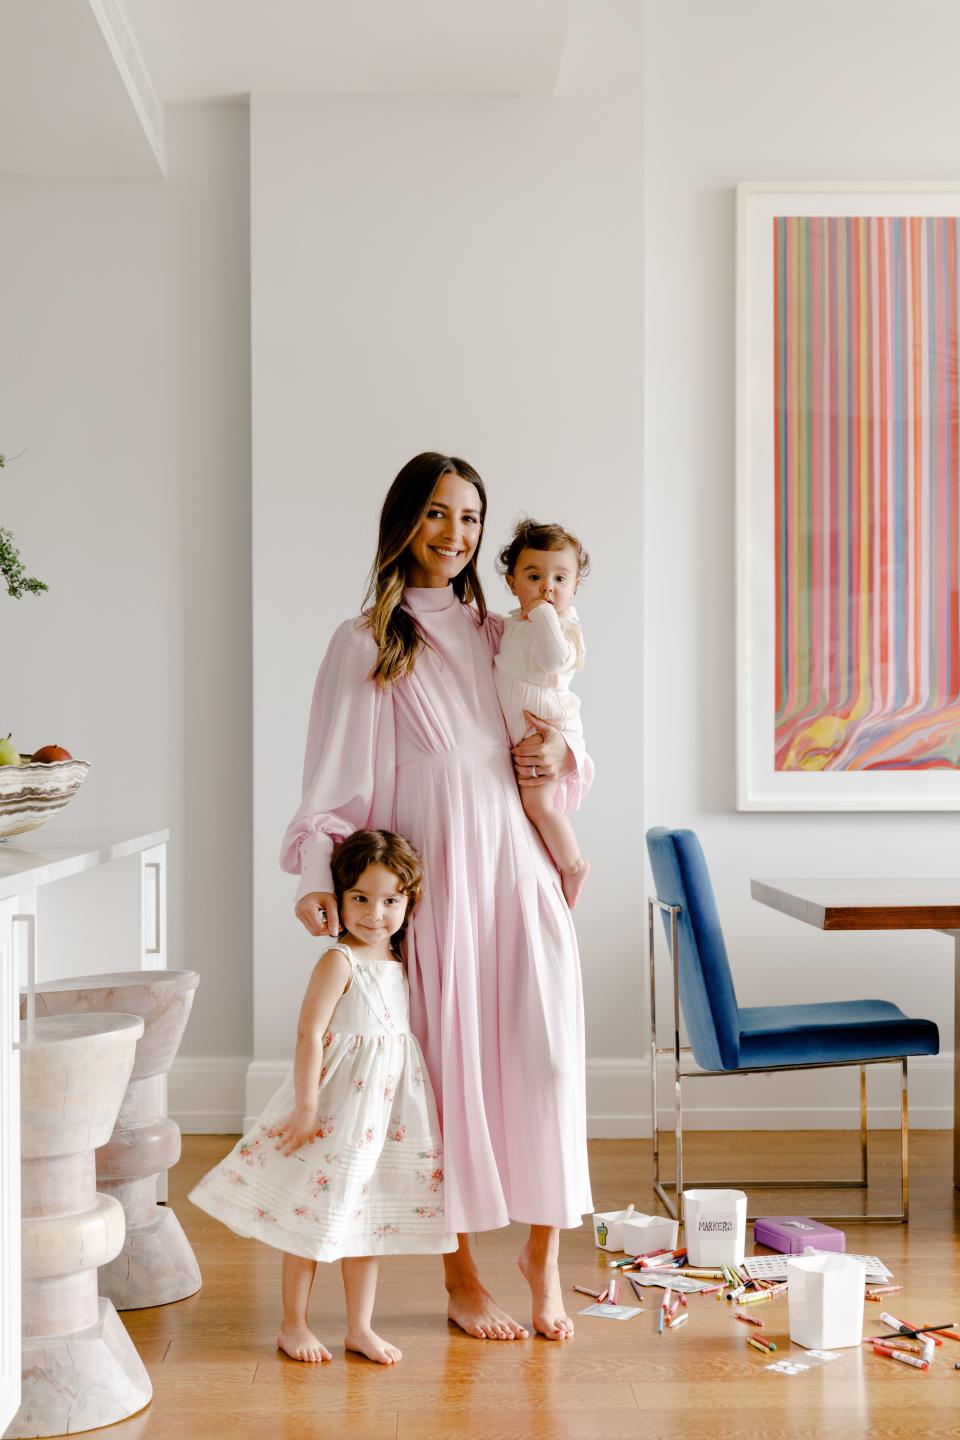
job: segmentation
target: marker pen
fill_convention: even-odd
[[[880,1354],[925,1371],[929,1369],[927,1360],[912,1354],[880,1344],[874,1343],[874,1354]]]

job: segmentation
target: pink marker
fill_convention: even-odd
[[[900,1350],[894,1350],[884,1345],[874,1344],[874,1353],[883,1355],[911,1366],[925,1371],[929,1369],[927,1360]]]

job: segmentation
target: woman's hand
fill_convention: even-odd
[[[278,1137],[275,1148],[288,1157],[314,1136],[316,1129],[316,1106],[307,1107],[296,1107],[280,1121],[272,1132]]]
[[[339,935],[340,929],[337,903],[335,894],[324,892],[311,892],[301,897],[295,906],[295,913],[297,917],[311,935],[316,936],[329,935],[335,938]]]
[[[561,731],[549,721],[525,711],[524,715],[529,725],[536,733],[525,738],[511,749],[518,783],[521,787],[534,787],[555,779],[575,769],[576,761],[565,740]]]

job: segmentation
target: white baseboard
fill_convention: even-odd
[[[249,1062],[246,1056],[230,1057],[177,1057],[170,1071],[168,1081],[168,1112],[185,1134],[243,1134],[245,1079]]]
[[[694,1078],[683,1082],[683,1118],[685,1130],[771,1130],[852,1129],[859,1124],[859,1073],[852,1068],[762,1075]],[[650,1079],[649,1060],[616,1060],[587,1061],[587,1097],[588,1133],[591,1138],[627,1138],[651,1136]],[[918,1057],[909,1064],[909,1124],[916,1129],[950,1128],[953,1124],[953,1054],[944,1054]],[[898,1128],[900,1110],[899,1067],[892,1065],[868,1069],[868,1118],[871,1128]],[[673,1090],[668,1056],[660,1062],[658,1102],[660,1127],[673,1130]]]
[[[684,1127],[688,1130],[786,1130],[855,1128],[858,1122],[858,1083],[855,1069],[691,1080],[684,1082]],[[169,1111],[184,1133],[241,1134],[258,1115],[287,1072],[289,1061],[250,1061],[245,1057],[179,1058],[169,1076]],[[588,1133],[593,1138],[650,1138],[649,1061],[629,1059],[589,1059],[586,1066]],[[953,1125],[953,1054],[943,1053],[934,1057],[920,1057],[910,1062],[910,1126],[919,1129],[945,1129]],[[868,1106],[870,1125],[875,1128],[896,1128],[899,1122],[899,1072],[893,1065],[868,1071]],[[660,1125],[672,1130],[672,1085],[668,1085],[668,1064],[661,1064]]]

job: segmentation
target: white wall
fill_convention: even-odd
[[[494,608],[509,608],[491,560],[520,511],[561,521],[583,537],[595,564],[580,604],[590,656],[579,687],[598,779],[577,827],[595,869],[578,915],[588,1008],[588,1054],[612,1058],[633,1053],[643,924],[636,900],[640,788],[636,754],[640,717],[640,507],[641,193],[639,163],[639,6],[617,0],[578,6],[557,96],[548,100],[341,98],[295,100],[254,97],[251,110],[254,617],[255,897],[255,1064],[248,1089],[248,1109],[257,1108],[291,1046],[306,969],[315,946],[291,917],[294,882],[276,869],[280,837],[298,801],[303,740],[313,677],[335,624],[359,610],[382,498],[399,466],[421,449],[439,449],[466,456],[485,477],[491,498],[482,572]]]
[[[960,41],[960,8],[934,3],[844,3],[810,0],[802,7],[761,0],[647,0],[644,77],[646,435],[645,439],[646,599],[645,822],[689,826],[699,831],[711,868],[742,1004],[875,995],[940,1023],[943,1049],[952,1051],[952,947],[947,939],[929,934],[822,935],[749,900],[750,875],[958,875],[958,818],[949,814],[737,814],[734,809],[734,187],[738,180],[916,179],[955,177],[960,110],[954,63]],[[753,1089],[750,1103],[702,1084],[706,1107],[759,1104],[752,1123],[778,1123],[775,1107],[796,1107],[794,1119],[810,1121],[803,1095],[820,1093],[828,1105],[838,1104],[836,1085]],[[950,1054],[913,1067],[918,1120],[929,1125],[950,1121]],[[735,1119],[715,1111],[700,1120]]]
[[[0,726],[28,749],[55,741],[94,763],[83,789],[58,824],[68,827],[172,828],[170,965],[197,968],[202,980],[183,1050],[186,1055],[247,1055],[250,1045],[249,354],[248,128],[246,106],[195,106],[168,111],[170,174],[166,181],[0,181],[0,271],[3,275],[0,362],[0,450],[28,452],[0,474],[0,519],[14,531],[30,569],[50,584],[49,595],[0,600]],[[102,906],[111,902],[109,882],[102,876],[70,881],[45,893],[41,918],[48,973],[130,966],[126,930],[103,949]]]
[[[590,654],[580,687],[598,779],[577,826],[596,868],[578,916],[588,1016],[588,1104],[596,1132],[635,1134],[647,1115],[640,989],[644,918],[638,884],[644,825],[666,822],[697,828],[712,866],[742,1000],[877,994],[939,1021],[949,1052],[951,951],[936,935],[822,936],[750,902],[751,873],[957,873],[956,819],[949,815],[739,815],[734,811],[733,500],[733,187],[739,178],[921,178],[953,175],[960,106],[950,69],[960,35],[960,9],[934,3],[772,4],[763,0],[586,0],[577,6],[557,96],[548,100],[254,99],[251,138],[254,454],[252,542],[249,490],[247,126],[243,107],[173,107],[168,113],[171,171],[168,181],[0,183],[0,450],[29,452],[0,477],[0,512],[51,595],[0,603],[0,728],[31,744],[57,740],[96,765],[67,817],[72,825],[172,825],[172,963],[196,966],[203,977],[171,1101],[191,1129],[239,1124],[246,1056],[255,1055],[245,1106],[255,1108],[287,1054],[311,945],[289,914],[293,883],[276,868],[279,839],[298,794],[303,735],[314,671],[335,623],[359,607],[381,496],[398,466],[421,448],[451,448],[477,464],[492,491],[484,570],[490,600],[507,605],[491,566],[495,547],[521,509],[579,528],[595,559],[582,604]],[[811,1123],[813,1094],[847,1121],[839,1091],[734,1082],[692,1093],[688,1115],[708,1125]],[[103,897],[77,880],[47,907],[45,936],[101,967],[94,926]],[[944,1124],[950,1117],[949,1058],[914,1068],[915,1123]],[[251,547],[256,681],[252,739],[249,684]],[[250,918],[256,898],[255,1032],[251,1015]]]

